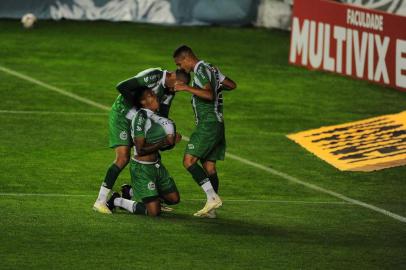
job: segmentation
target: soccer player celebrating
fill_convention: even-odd
[[[196,216],[216,218],[215,209],[221,206],[222,202],[217,193],[219,182],[217,174],[216,165],[216,160],[224,160],[226,146],[223,115],[223,105],[222,90],[232,90],[236,88],[236,84],[230,79],[226,77],[215,67],[210,64],[198,59],[191,48],[183,45],[175,50],[173,57],[177,66],[187,72],[194,72],[194,77],[192,87],[180,82],[175,84],[175,91],[185,91],[193,94],[192,99],[192,103],[195,115],[197,125],[186,148],[183,161],[184,166],[189,172],[193,178],[202,188],[206,194],[207,200],[204,208],[194,214]],[[200,160],[203,168],[196,162]]]
[[[135,105],[141,109],[137,111],[131,125],[131,135],[133,139],[134,147],[134,156],[131,161],[130,166],[132,184],[134,188],[134,197],[139,199],[143,202],[137,202],[123,198],[117,193],[113,193],[106,206],[112,211],[115,207],[121,207],[132,213],[153,216],[158,216],[161,211],[161,197],[168,204],[178,204],[180,197],[176,185],[174,181],[162,163],[158,154],[159,150],[172,147],[181,140],[180,134],[176,132],[173,122],[167,118],[161,117],[156,114],[159,108],[159,104],[157,96],[153,91],[147,88],[139,88],[135,94]]]
[[[139,73],[135,76],[119,83],[117,89],[120,93],[113,105],[109,114],[109,146],[115,150],[116,158],[112,165],[108,169],[104,180],[100,188],[98,196],[94,204],[93,209],[101,213],[110,214],[112,213],[106,206],[107,197],[120,173],[128,163],[130,158],[130,149],[132,145],[132,141],[130,137],[130,132],[131,120],[135,114],[135,93],[137,93],[138,89],[148,87],[157,95],[159,102],[158,114],[162,116],[168,117],[170,106],[174,96],[173,91],[169,91],[174,87],[176,80],[179,80],[186,84],[190,82],[190,75],[180,69],[175,72],[170,72],[157,68],[150,68]]]

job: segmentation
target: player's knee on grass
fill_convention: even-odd
[[[154,200],[146,203],[145,204],[147,211],[147,215],[150,216],[155,217],[160,215],[161,211],[161,207],[159,199],[158,198]]]
[[[171,192],[171,193],[163,195],[164,202],[169,205],[174,205],[179,203],[180,201],[180,196],[178,192]]]

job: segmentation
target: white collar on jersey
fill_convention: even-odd
[[[196,73],[198,66],[202,63],[204,63],[203,59],[202,61],[201,59],[194,67],[194,73]]]
[[[167,74],[167,70],[163,70],[163,75],[161,81],[162,86],[165,88],[166,88],[165,82]]]
[[[142,110],[144,110],[147,114],[148,117],[152,117],[150,116],[152,115],[155,113],[151,110],[146,108],[142,108]]]

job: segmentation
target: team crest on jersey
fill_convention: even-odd
[[[121,140],[127,140],[128,136],[127,132],[125,131],[120,132],[120,136],[119,134]]]
[[[195,148],[193,144],[188,144],[188,149],[192,150],[193,149]]]
[[[139,119],[138,120],[137,125],[141,125],[144,119],[145,118],[141,115]]]
[[[155,190],[156,188],[156,187],[155,183],[151,181],[151,182],[148,183],[148,189],[151,190]]]

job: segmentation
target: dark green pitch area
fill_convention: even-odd
[[[119,211],[110,217],[93,212],[92,206],[107,168],[114,158],[113,151],[107,148],[107,111],[62,95],[41,86],[0,71],[0,269],[400,269],[406,267],[406,224],[380,213],[348,203],[230,158],[219,164],[220,194],[225,200],[216,220],[197,219],[191,215],[203,206],[205,196],[181,165],[185,141],[172,151],[163,154],[163,161],[175,179],[183,199],[174,212],[155,219],[132,215]],[[171,55],[178,45],[185,43],[191,46],[200,57],[220,67],[223,72],[238,82],[238,90],[225,94],[225,117],[228,149],[230,153],[284,173],[301,180],[406,217],[406,166],[368,173],[340,172],[286,138],[286,134],[333,124],[338,124],[406,110],[406,94],[397,91],[331,74],[311,71],[288,65],[289,33],[262,29],[241,28],[170,27],[122,23],[92,22],[39,22],[38,27],[29,31],[22,29],[18,21],[0,21],[0,65],[109,107],[117,95],[115,84],[149,67],[175,68]],[[175,99],[171,116],[182,134],[189,136],[195,126],[188,93],[178,93]],[[116,184],[116,188],[129,181],[129,170],[125,169]]]

